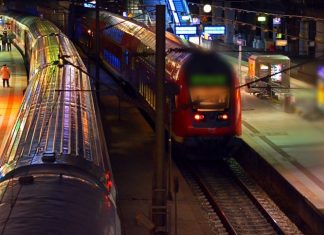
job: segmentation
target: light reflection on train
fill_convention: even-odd
[[[22,52],[26,54],[29,63],[30,75],[29,85],[26,92],[14,126],[8,138],[0,161],[1,167],[0,189],[1,203],[0,212],[2,216],[0,220],[0,229],[5,234],[24,234],[28,235],[55,234],[85,235],[92,234],[100,235],[113,234],[121,234],[120,223],[115,202],[116,193],[100,119],[94,97],[91,92],[80,92],[80,90],[91,90],[89,78],[78,69],[70,65],[58,64],[58,55],[68,55],[70,62],[82,69],[86,69],[74,46],[70,41],[58,28],[48,21],[33,17],[7,15],[2,18],[12,21],[13,29],[17,36],[16,44]]]

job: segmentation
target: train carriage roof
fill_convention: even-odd
[[[113,28],[119,29],[121,31],[136,38],[147,47],[154,51],[155,51],[155,32],[147,27],[147,26],[139,22],[120,16],[107,12],[101,12],[100,16],[102,20],[106,23],[106,30],[107,34]],[[166,32],[166,50],[173,48],[188,48],[195,46],[189,42],[178,37],[170,33]],[[167,54],[167,58],[171,60],[176,62],[185,59],[188,53],[184,52],[171,52]]]

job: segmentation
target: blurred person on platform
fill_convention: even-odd
[[[2,51],[6,51],[7,41],[7,33],[5,30],[1,38],[2,46]]]
[[[10,70],[5,63],[0,70],[0,74],[2,77],[3,82],[3,86],[4,88],[6,83],[7,83],[7,87],[11,87],[9,85],[9,81],[11,74]]]
[[[7,37],[7,47],[8,51],[11,51],[11,45],[13,41],[16,37],[14,33],[10,32]]]
[[[7,39],[7,50],[10,51],[11,51],[11,46],[12,40],[9,36]]]

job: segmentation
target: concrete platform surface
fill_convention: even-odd
[[[21,55],[17,49],[12,45],[12,51],[0,51],[0,68],[3,64],[7,64],[7,65],[11,71],[11,77],[9,81],[10,85],[10,88],[4,87],[2,85],[2,76],[0,79],[0,157],[2,154],[2,152],[13,125],[14,125],[23,97],[23,91],[27,86],[27,76],[25,67],[23,59]]]
[[[248,144],[273,166],[283,176],[306,198],[320,211],[324,214],[324,114],[314,119],[307,118],[307,114],[309,114],[316,109],[315,87],[291,77],[291,84],[293,88],[304,88],[291,90],[296,99],[295,104],[297,112],[287,113],[284,110],[283,104],[266,99],[261,99],[253,95],[246,93],[242,88],[243,120],[243,134],[242,139]],[[242,70],[242,77],[247,76],[247,68],[243,63]],[[236,60],[231,59],[231,61],[237,70]]]

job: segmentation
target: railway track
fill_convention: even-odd
[[[184,161],[178,162],[179,168],[194,192],[204,211],[214,234],[294,234],[302,234],[295,224],[293,224],[290,220],[275,204],[261,188],[251,179],[246,174],[236,161],[232,159],[220,162],[194,162]]]

